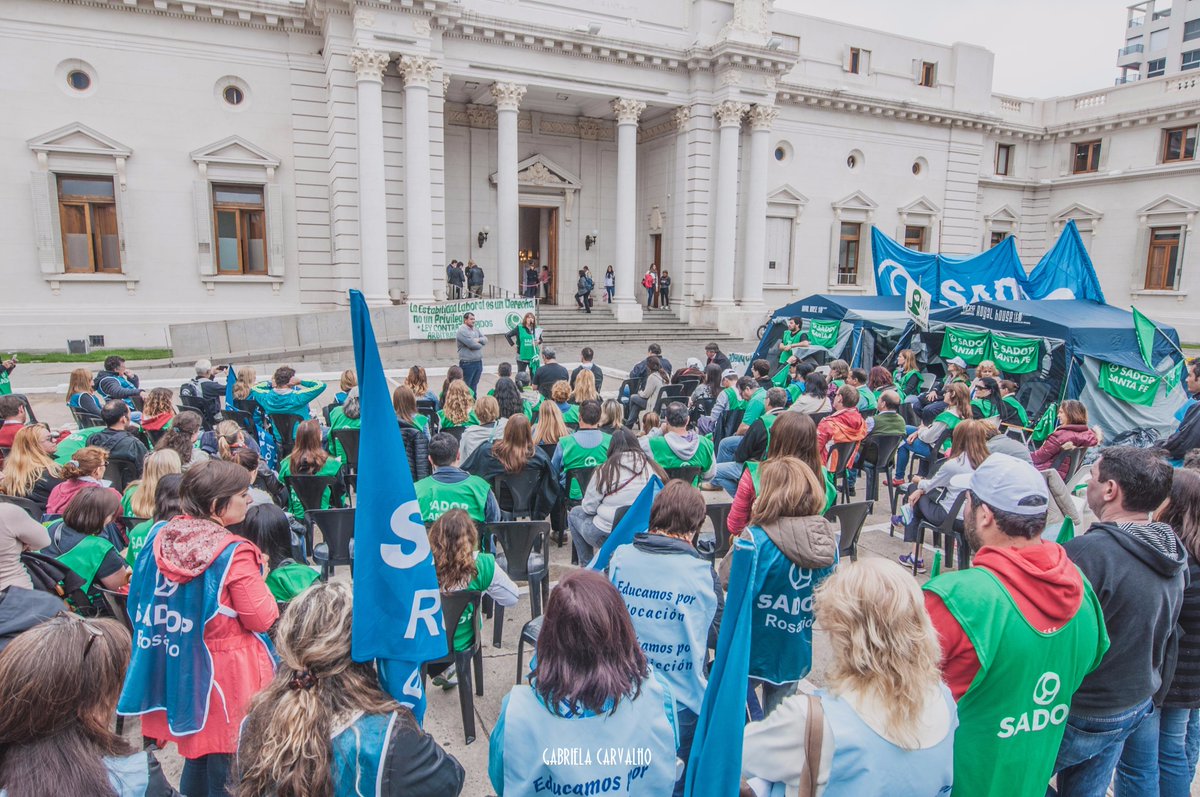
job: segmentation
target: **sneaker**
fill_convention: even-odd
[[[458,681],[454,665],[450,665],[448,668],[432,678],[432,683],[444,690],[452,689],[458,685]]]
[[[900,563],[909,568],[914,568],[914,557],[910,554],[906,554],[898,557]],[[926,572],[925,564],[923,559],[915,559],[915,572],[920,573]]]
[[[857,495],[855,486],[852,485],[848,487],[847,493],[850,497],[854,497]]]
[[[891,525],[895,527],[904,525],[903,517],[900,515],[892,515],[890,518]]]
[[[893,478],[891,481],[891,487],[901,487],[905,485],[905,480],[901,478]]]
[[[711,482],[701,482],[700,489],[704,491],[722,491],[723,488],[720,487]]]

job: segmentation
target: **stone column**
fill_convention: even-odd
[[[497,167],[497,260],[495,270],[495,284],[501,289],[517,295],[521,294],[519,259],[519,196],[517,180],[518,147],[517,138],[518,109],[527,87],[510,83],[495,83],[490,90],[496,100],[498,156]]]
[[[432,213],[431,188],[429,119],[429,85],[436,66],[432,60],[416,56],[402,56],[398,62],[405,86],[404,109],[404,138],[405,229],[408,295],[410,302],[433,302]]]
[[[641,321],[641,305],[635,287],[640,283],[641,271],[635,257],[635,235],[637,212],[637,187],[636,180],[638,119],[647,105],[643,102],[620,97],[611,103],[617,122],[617,136],[618,152],[617,167],[615,245],[614,267],[616,280],[614,295],[614,308],[618,321]]]
[[[733,304],[734,275],[736,255],[738,161],[739,132],[742,118],[750,108],[747,104],[726,100],[714,108],[719,125],[718,164],[713,217],[712,288],[711,305],[726,306]]]
[[[350,62],[356,73],[358,176],[359,224],[359,251],[361,274],[361,289],[368,303],[377,305],[390,304],[387,252],[388,248],[384,170],[384,145],[382,111],[382,86],[383,74],[391,59],[390,54],[358,49],[351,51]]]
[[[765,258],[766,213],[767,209],[767,181],[771,125],[779,112],[771,106],[756,105],[750,111],[749,169],[748,174],[744,254],[745,258],[739,300],[744,307],[762,304]]]

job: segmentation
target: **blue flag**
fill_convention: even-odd
[[[378,659],[382,684],[397,701],[412,708],[420,722],[424,713],[424,697],[420,675],[420,663],[446,655],[448,648],[443,626],[439,586],[428,540],[407,462],[402,436],[396,420],[366,302],[358,290],[349,291],[353,337],[361,410],[361,427],[355,522],[352,640],[352,659],[362,662]]]
[[[1042,258],[1027,278],[1026,291],[1031,299],[1071,299],[1090,300],[1105,305],[1105,299],[1091,260],[1084,246],[1074,220],[1069,220],[1055,244]]]
[[[236,409],[235,402],[234,389],[236,381],[236,371],[234,366],[231,362],[227,367],[226,377],[225,404],[225,409]]]
[[[622,545],[631,543],[636,534],[648,531],[651,507],[656,496],[663,487],[663,482],[653,474],[648,482],[599,550],[588,565],[590,569],[601,571],[607,566],[613,552]]]
[[[727,797],[738,794],[740,782],[748,681],[753,597],[753,581],[756,553],[753,543],[747,540],[735,539],[729,583],[714,661],[698,719],[685,777],[685,797]]]
[[[1027,298],[1024,291],[1025,273],[1016,251],[1015,240],[1011,237],[979,255],[957,256],[919,252],[904,247],[873,226],[871,240],[877,294],[881,296],[905,296],[908,281],[913,281],[931,294],[933,306],[958,306],[982,300],[1018,300]]]

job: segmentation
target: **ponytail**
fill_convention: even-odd
[[[62,479],[69,480],[91,475],[105,467],[108,459],[108,450],[95,446],[85,446],[74,453],[71,460],[60,470]]]

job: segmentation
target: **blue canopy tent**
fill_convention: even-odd
[[[1165,435],[1175,428],[1174,412],[1187,400],[1179,381],[1183,359],[1176,330],[1158,324],[1151,351],[1151,368],[1142,358],[1132,312],[1086,300],[1024,300],[1020,301],[985,301],[932,311],[928,331],[909,324],[897,348],[924,348],[930,361],[948,352],[959,338],[979,354],[969,366],[997,350],[985,347],[1001,340],[1015,349],[1038,340],[1030,372],[1020,374],[1020,379],[1044,379],[1056,387],[1055,399],[1077,398],[1087,404],[1092,424],[1099,424],[1108,440],[1132,428],[1153,428]],[[980,333],[991,333],[982,343]],[[997,357],[999,368],[1007,370]]]
[[[764,358],[774,364],[778,361],[779,345],[790,318],[800,318],[816,349],[828,352],[829,357],[846,359],[853,367],[869,368],[881,362],[893,348],[908,323],[902,296],[825,295],[815,294],[775,310],[759,345],[751,359]],[[820,347],[821,336],[813,331],[813,321],[817,322],[819,331],[830,335],[826,339],[830,345]],[[829,322],[837,322],[836,333]]]

